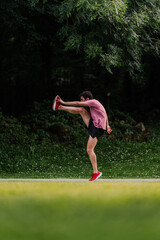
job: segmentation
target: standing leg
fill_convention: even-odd
[[[72,114],[80,114],[84,122],[87,127],[89,126],[89,122],[91,117],[90,113],[84,108],[82,107],[71,107],[60,105],[58,108],[58,110],[62,110],[68,112]]]
[[[97,143],[97,138],[93,138],[90,136],[88,140],[87,147],[87,152],[89,156],[93,169],[93,173],[92,178],[88,181],[93,181],[98,179],[98,178],[103,174],[99,172],[97,168],[97,160],[95,152],[94,154],[94,149]],[[89,126],[89,124],[91,116],[89,112],[82,107],[71,107],[60,105],[58,108],[58,110],[60,110],[68,112],[72,114],[80,114],[83,120],[87,127]]]
[[[94,149],[97,143],[97,138],[95,137],[96,138],[92,138],[90,135],[87,145],[87,152],[89,156],[93,169],[93,173],[98,173],[97,164],[97,160],[96,155],[94,151]]]

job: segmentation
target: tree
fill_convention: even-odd
[[[1,74],[0,83],[0,106],[5,110],[12,112],[24,110],[22,109],[34,100],[40,101],[46,98],[52,98],[57,92],[65,97],[71,96],[75,97],[82,89],[93,89],[106,103],[107,93],[106,88],[113,92],[112,102],[114,107],[119,107],[127,103],[132,110],[141,102],[146,103],[146,99],[149,91],[147,86],[152,86],[150,81],[156,81],[152,90],[155,94],[154,98],[156,102],[159,96],[156,90],[159,85],[159,78],[152,75],[158,70],[159,48],[160,47],[159,32],[159,0],[144,1],[138,0],[101,0],[97,1],[93,0],[27,0],[2,0],[0,4],[0,18],[1,22],[0,29],[1,34],[0,45],[1,56],[0,57],[0,70]],[[140,96],[136,103],[133,96],[138,93]],[[143,102],[141,97],[143,93]],[[74,89],[74,96],[72,89]]]
[[[91,61],[95,60],[109,72],[112,73],[114,68],[125,68],[130,74],[132,78],[142,83],[144,79],[142,73],[144,68],[145,60],[143,57],[147,54],[151,54],[159,58],[160,41],[159,38],[160,34],[159,27],[160,16],[159,11],[159,0],[149,0],[145,1],[139,0],[135,1],[131,0],[102,0],[98,1],[90,0],[80,0],[76,1],[70,0],[65,1],[57,2],[56,6],[54,9],[54,13],[57,20],[61,25],[59,32],[59,36],[64,43],[65,49],[66,51],[73,50],[79,53],[84,53],[85,55],[86,61]]]

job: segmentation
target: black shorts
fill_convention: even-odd
[[[96,137],[97,139],[101,136],[102,136],[105,130],[104,129],[95,127],[93,123],[93,119],[91,117],[89,124],[88,131],[91,137],[94,138]]]

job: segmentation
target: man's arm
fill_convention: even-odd
[[[109,125],[108,119],[108,115],[107,117],[106,124],[106,128],[109,135],[111,133],[112,131],[112,130]]]
[[[84,102],[79,101],[65,102],[63,101],[62,105],[63,104],[69,106],[89,106]]]
[[[77,101],[67,102],[63,101],[59,96],[57,99],[57,101],[64,105],[71,106],[88,106],[85,102]]]

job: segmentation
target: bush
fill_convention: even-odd
[[[135,121],[128,113],[126,114],[117,110],[115,110],[110,112],[109,117],[113,133],[109,138],[114,138],[138,141],[138,142],[143,141],[147,141],[151,140],[152,136],[150,127],[146,126],[144,126],[144,123],[140,122],[140,123]]]
[[[53,112],[51,108],[52,103],[50,101],[46,101],[40,104],[33,105],[32,111],[29,111],[22,116],[17,117],[9,116],[5,116],[0,112],[0,175],[7,174],[21,176],[44,176],[46,175],[51,177],[60,176],[66,177],[70,172],[76,177],[87,175],[91,167],[86,151],[86,146],[88,138],[88,132],[85,128],[80,116],[78,115],[73,115],[61,111]],[[113,132],[109,135],[104,134],[100,139],[100,143],[96,148],[99,158],[103,164],[103,166],[110,167],[106,163],[105,158],[109,164],[109,162],[118,161],[127,161],[130,157],[132,162],[135,157],[140,158],[146,158],[147,149],[152,148],[154,154],[154,158],[159,159],[154,146],[157,146],[159,139],[157,134],[157,130],[151,132],[147,126],[144,132],[138,127],[138,123],[129,115],[118,111],[112,111],[109,117]],[[152,160],[153,155],[151,150],[149,156]],[[136,155],[138,150],[142,155]],[[142,143],[138,146],[136,142]],[[159,129],[158,124],[156,129]],[[150,141],[147,146],[147,141]],[[130,139],[129,143],[126,142]]]

